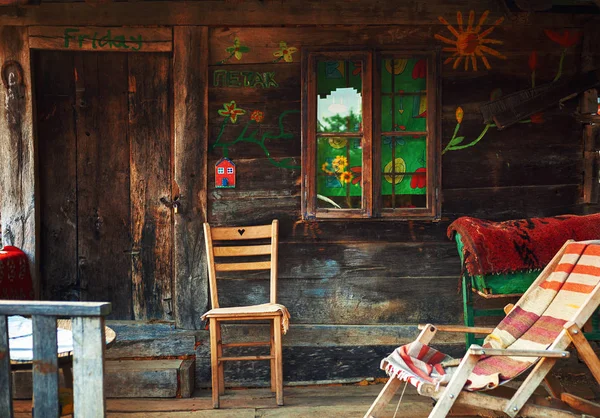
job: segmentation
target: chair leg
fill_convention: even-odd
[[[380,413],[387,405],[391,400],[397,391],[401,384],[401,380],[394,377],[390,377],[388,381],[375,400],[363,418],[378,418]]]
[[[218,409],[219,407],[219,389],[220,385],[219,380],[219,367],[218,342],[218,333],[217,329],[219,325],[216,319],[210,317],[209,321],[210,335],[211,357],[211,366],[212,388],[212,394],[213,408]]]
[[[218,369],[219,391],[219,395],[223,395],[225,391],[224,384],[224,362],[220,361],[218,364]],[[217,350],[219,358],[223,357],[222,338],[222,331],[220,322],[216,321],[217,325],[216,327],[217,331]]]
[[[275,321],[273,320],[270,325],[270,354],[273,358],[270,361],[270,365],[271,387],[271,392],[276,393],[276,369],[275,348],[274,337],[275,331],[274,333],[275,327]]]
[[[274,330],[275,362],[275,366],[276,374],[275,372],[276,386],[276,401],[278,406],[284,406],[283,387],[283,380],[282,357],[282,323],[281,316],[279,316],[274,319]]]

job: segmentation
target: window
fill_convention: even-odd
[[[440,140],[437,66],[438,54],[389,51],[311,51],[304,52],[302,103],[303,114],[302,131],[302,210],[305,219],[324,218],[349,218],[438,219],[440,212],[439,195],[440,173]]]
[[[227,170],[227,174],[233,174],[233,169],[232,167],[228,167]]]
[[[223,167],[219,167],[218,170],[218,174],[224,174],[224,169]]]

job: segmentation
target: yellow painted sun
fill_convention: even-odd
[[[452,46],[443,48],[443,51],[454,53],[450,57],[445,60],[444,64],[453,63],[453,69],[456,69],[464,59],[464,69],[468,70],[471,63],[473,71],[477,71],[477,57],[479,57],[487,70],[491,69],[486,54],[502,59],[506,59],[505,55],[486,45],[495,44],[503,44],[501,40],[485,38],[499,25],[503,22],[504,18],[500,17],[487,29],[481,32],[482,26],[490,13],[487,9],[481,16],[476,26],[474,26],[475,18],[475,13],[472,9],[469,14],[468,23],[466,28],[463,27],[463,17],[461,12],[457,12],[457,28],[455,28],[447,22],[447,20],[440,16],[438,18],[456,38],[455,40],[450,39],[438,34],[434,34],[435,38],[443,42]]]

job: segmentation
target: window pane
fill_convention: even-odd
[[[425,91],[426,87],[426,82],[427,62],[425,58],[397,59],[391,59],[387,58],[382,60],[381,65],[382,70],[381,79],[381,89],[382,93],[390,93],[394,92],[407,93],[421,93]]]
[[[354,61],[343,60],[339,61],[320,61],[317,65],[317,132],[360,132],[362,128],[361,124],[362,120],[362,61]]]
[[[381,101],[382,132],[389,132],[393,131],[400,132],[425,132],[427,128],[427,104],[426,95],[395,95],[392,102],[392,95],[387,96],[382,96]]]
[[[322,198],[317,197],[317,208],[361,208],[362,196],[361,174],[362,170],[362,155],[361,138],[349,138],[335,137],[327,138],[319,137],[317,141],[317,192]]]
[[[416,196],[425,196],[427,191],[426,182],[427,155],[426,136],[383,136],[381,147],[381,168],[382,172],[381,187],[381,193],[383,197],[383,208],[415,207],[425,207],[427,199],[417,199]]]

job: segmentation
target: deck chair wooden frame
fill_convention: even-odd
[[[583,333],[582,328],[600,304],[600,283],[589,295],[585,303],[581,306],[573,319],[565,324],[562,331],[547,350],[485,349],[475,344],[471,345],[445,389],[437,391],[434,385],[424,384],[419,387],[418,394],[432,398],[437,401],[428,418],[442,418],[447,416],[454,405],[463,405],[472,411],[483,410],[497,411],[513,418],[519,416],[539,418],[600,417],[600,405],[566,393],[562,393],[562,388],[554,381],[549,372],[557,361],[569,357],[570,353],[566,351],[572,343],[579,356],[587,365],[596,381],[600,384],[600,362]],[[505,386],[484,392],[470,392],[462,390],[478,361],[483,355],[490,356],[541,357],[518,389],[507,398]],[[491,333],[494,328],[455,326],[435,326],[428,324],[419,326],[422,331],[416,340],[427,345],[438,331],[485,334]],[[382,418],[381,413],[397,391],[403,381],[396,378],[390,378],[363,418]],[[566,242],[522,297],[527,295],[549,276],[558,264],[570,241]],[[543,383],[553,400],[545,401],[534,396],[534,392]],[[497,391],[504,393],[502,397],[489,395]],[[509,305],[505,312],[511,309],[513,305]],[[575,414],[572,410],[580,412]]]
[[[211,357],[212,392],[213,408],[219,408],[219,396],[224,394],[224,361],[246,361],[269,360],[271,372],[271,391],[276,393],[276,401],[279,406],[283,405],[282,337],[282,312],[220,313],[217,286],[217,272],[270,270],[270,304],[276,304],[277,286],[278,234],[278,221],[274,220],[270,225],[234,227],[211,227],[208,223],[204,223],[205,240],[207,250],[210,296],[212,309],[206,314],[209,321]],[[242,342],[223,344],[222,339],[221,326],[223,322],[232,321],[256,321],[254,320],[270,321],[270,341]],[[268,346],[270,350],[269,355],[228,357],[223,355],[223,349],[231,347],[257,347]],[[219,263],[215,261],[215,257],[244,257],[249,260],[253,257],[270,255],[270,261],[254,261]],[[270,239],[270,244],[254,245],[251,240]],[[216,246],[214,241],[224,243],[239,242],[240,245]]]

